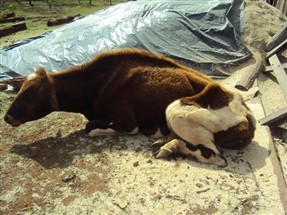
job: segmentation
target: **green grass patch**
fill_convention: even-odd
[[[80,0],[80,4],[78,0],[51,0],[45,1],[32,1],[33,6],[30,5],[28,1],[23,1],[1,4],[0,5],[0,18],[5,16],[8,13],[15,12],[17,16],[23,16],[29,19],[29,18],[46,17],[50,18],[57,17],[72,15],[80,13],[82,15],[87,15],[102,9],[106,7],[110,6],[109,1],[99,0],[93,0],[91,5],[89,4],[90,0]],[[112,0],[112,5],[117,4],[123,2],[128,2],[125,0]]]

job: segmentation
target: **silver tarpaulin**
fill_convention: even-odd
[[[171,57],[186,65],[199,69],[205,74],[215,76],[225,76],[216,68],[240,63],[252,55],[241,40],[244,17],[243,0],[205,0],[171,1],[157,0],[149,1],[143,0],[141,1],[133,1],[115,5],[102,10],[40,36],[0,49],[0,80],[7,79],[19,75],[29,75],[39,66],[45,67],[47,71],[58,71],[88,61],[101,51],[126,47],[144,49]]]

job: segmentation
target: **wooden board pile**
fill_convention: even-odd
[[[8,26],[0,29],[0,38],[11,34],[16,32],[26,30],[27,28],[24,17],[18,17],[14,14],[16,13],[10,13],[4,16],[4,17],[0,19],[0,24],[3,23],[15,23],[13,24]]]

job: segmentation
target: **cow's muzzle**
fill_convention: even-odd
[[[4,118],[5,122],[9,124],[14,127],[19,127],[17,126],[21,125],[21,122],[17,120],[11,115],[5,115]]]

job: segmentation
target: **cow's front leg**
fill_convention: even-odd
[[[114,129],[112,128],[113,124],[114,123],[110,120],[104,119],[98,119],[90,121],[86,124],[85,130],[88,135],[93,137],[95,136],[108,135],[117,134],[118,132]]]
[[[160,149],[156,152],[153,154],[158,158],[162,158],[167,157],[174,153],[177,153],[189,156],[193,156],[194,157],[200,162],[209,164],[213,164],[222,167],[226,167],[227,163],[224,157],[210,149],[202,145],[194,146],[179,139],[173,139],[160,147]],[[161,140],[159,143],[162,144]]]
[[[89,121],[86,125],[85,130],[88,135],[93,137],[95,136],[110,135],[127,134],[134,134],[138,133],[138,127],[128,122],[123,127],[123,124],[113,120],[107,119],[97,119],[95,120]]]
[[[134,134],[138,133],[139,127],[138,129],[138,124],[134,110],[128,99],[122,96],[120,96],[113,100],[107,100],[100,102],[99,100],[94,106],[94,111],[96,116],[99,116],[99,118],[89,121],[86,126],[86,132],[91,136],[109,135],[114,134]]]

